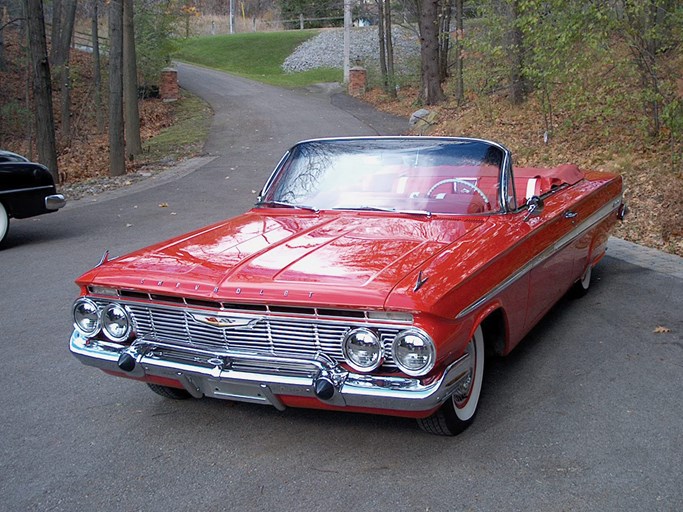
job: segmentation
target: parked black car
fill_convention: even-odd
[[[52,175],[46,167],[40,164],[31,162],[24,157],[8,151],[0,150],[0,244],[5,240],[9,227],[9,218],[15,218],[20,219],[56,211],[64,206],[66,202],[63,195],[56,193],[56,189]]]

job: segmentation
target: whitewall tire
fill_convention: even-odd
[[[9,229],[9,216],[7,211],[1,201],[0,203],[0,244],[3,242],[6,236]]]
[[[482,330],[480,325],[476,330],[466,349],[465,353],[469,359],[469,377],[463,381],[439,410],[427,418],[418,420],[419,427],[428,433],[451,436],[456,435],[465,430],[473,421],[477,411],[483,382],[485,350],[484,341]]]

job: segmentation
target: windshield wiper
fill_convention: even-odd
[[[297,209],[301,209],[318,213],[320,209],[310,206],[293,204],[285,202],[279,201],[260,201],[255,204],[255,206],[276,207],[280,207]]]
[[[385,212],[406,214],[413,215],[420,215],[431,216],[431,212],[424,210],[398,210],[394,208],[383,207],[367,206],[340,206],[332,208],[334,210],[364,211],[376,211]]]
[[[340,210],[363,211],[371,211],[392,212],[396,212],[395,208],[378,207],[372,206],[338,206],[331,209],[334,210]]]

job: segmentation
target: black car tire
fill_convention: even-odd
[[[431,434],[450,436],[454,436],[465,430],[474,420],[477,410],[483,382],[485,349],[482,329],[478,326],[467,349],[472,359],[471,368],[471,382],[466,390],[467,396],[457,400],[462,391],[456,390],[450,398],[437,411],[427,418],[417,420],[421,429]]]
[[[9,228],[9,216],[7,211],[1,201],[0,203],[0,244],[2,244],[8,232]]]
[[[155,393],[163,397],[176,400],[183,400],[187,399],[192,398],[189,392],[183,389],[174,388],[155,384],[147,383],[148,387]]]

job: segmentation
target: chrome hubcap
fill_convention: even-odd
[[[468,345],[466,352],[468,359],[468,368],[466,376],[463,377],[453,393],[452,398],[456,407],[461,408],[466,404],[470,396],[472,383],[474,375],[474,371],[476,359],[474,341],[471,341]]]

